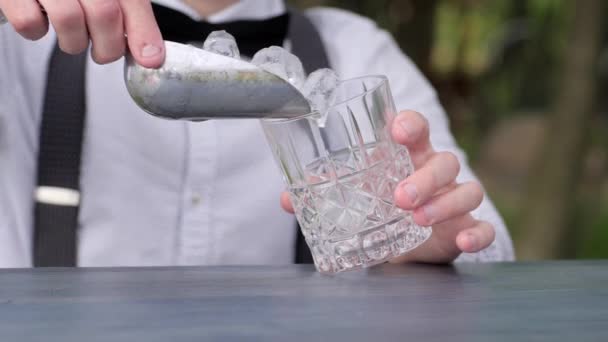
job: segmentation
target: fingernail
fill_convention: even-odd
[[[152,57],[160,53],[161,52],[161,48],[155,45],[148,44],[144,46],[141,52],[142,57],[147,58]]]
[[[408,121],[406,120],[401,120],[399,123],[400,126],[404,133],[406,134],[407,138],[410,138],[414,136],[415,132],[414,128],[406,122]]]
[[[476,236],[474,234],[470,233],[468,234],[467,235],[467,239],[468,239],[471,246],[471,249],[475,250],[476,249],[477,249],[478,244],[478,240]]]
[[[431,225],[435,222],[436,216],[436,208],[432,205],[427,205],[423,207],[423,211],[429,225]]]
[[[410,183],[405,183],[402,187],[403,190],[406,194],[411,203],[415,205],[418,198],[418,192],[416,186]]]

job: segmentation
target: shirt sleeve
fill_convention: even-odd
[[[5,91],[8,86],[7,73],[7,66],[8,62],[7,51],[10,47],[7,39],[7,35],[6,31],[8,24],[0,25],[0,119],[2,115],[2,105],[5,101]]]
[[[413,63],[402,51],[389,33],[381,29],[371,20],[343,10],[324,8],[308,10],[307,14],[318,29],[327,51],[332,67],[342,78],[348,78],[376,74],[387,75],[397,108],[401,110],[409,109],[422,113],[428,120],[430,126],[431,142],[437,151],[450,151],[457,156],[462,166],[457,182],[465,182],[477,179],[467,161],[466,155],[457,145],[449,127],[448,119],[439,101],[434,89]],[[474,217],[492,223],[496,230],[496,239],[490,247],[478,253],[461,255],[456,261],[508,261],[514,259],[514,253],[510,236],[503,220],[487,195],[482,204],[473,213]]]
[[[7,138],[5,132],[7,117],[9,114],[9,97],[11,86],[11,80],[12,76],[9,71],[9,65],[11,62],[8,51],[11,47],[11,43],[6,30],[9,28],[10,24],[0,25],[0,150]]]
[[[9,114],[7,114],[10,101],[10,96],[14,94],[15,88],[15,60],[19,60],[20,54],[20,50],[16,33],[10,24],[0,25],[0,116]]]

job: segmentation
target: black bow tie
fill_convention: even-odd
[[[236,40],[241,54],[250,57],[263,48],[273,45],[282,46],[287,34],[289,22],[289,13],[263,20],[246,20],[236,21],[214,24],[202,21],[196,21],[185,15],[179,12],[159,5],[153,4],[153,10],[164,39],[171,41],[182,43],[203,42],[209,33],[218,30],[225,30],[234,36]]]

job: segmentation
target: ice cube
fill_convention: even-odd
[[[319,113],[319,119],[318,124],[323,127],[326,120],[327,112],[332,103],[335,91],[340,81],[338,76],[332,69],[323,68],[311,73],[302,87],[302,92],[311,104],[311,108]]]
[[[223,30],[218,31],[214,31],[209,34],[203,45],[203,49],[207,51],[233,58],[240,58],[240,54],[235,38],[229,33]]]
[[[305,73],[301,62],[297,57],[281,47],[276,46],[272,46],[258,51],[254,56],[251,63],[269,72],[274,74],[291,83],[295,87],[299,89],[304,83],[305,79]]]

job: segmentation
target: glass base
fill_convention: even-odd
[[[364,268],[379,264],[407,253],[424,243],[432,234],[432,229],[428,227],[420,227],[412,221],[411,217],[408,213],[406,216],[400,217],[378,226],[367,229],[351,236],[334,239],[307,241],[311,250],[317,270],[324,274],[334,274],[339,272]]]

